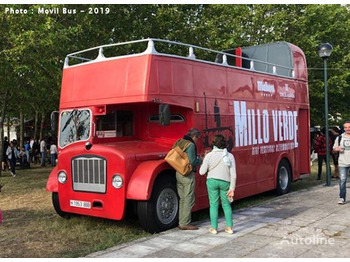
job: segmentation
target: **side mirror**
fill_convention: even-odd
[[[51,112],[50,118],[51,120],[51,130],[54,131],[58,130],[58,119],[59,113],[58,111],[55,111]]]
[[[170,106],[167,104],[160,104],[159,107],[159,124],[163,126],[166,126],[170,124]]]

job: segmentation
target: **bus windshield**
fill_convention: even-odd
[[[78,141],[82,141],[87,140],[90,136],[91,116],[91,112],[87,108],[83,110],[75,110],[65,111],[61,112],[60,122],[61,121],[59,133],[59,145],[61,148]]]

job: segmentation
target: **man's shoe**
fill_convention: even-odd
[[[341,197],[338,201],[338,204],[342,204],[341,205],[345,204],[345,200],[342,198]]]
[[[198,227],[191,225],[186,225],[184,226],[179,226],[177,227],[181,230],[198,230]]]

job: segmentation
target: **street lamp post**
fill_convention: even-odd
[[[333,49],[332,45],[328,43],[323,43],[319,45],[318,49],[318,53],[320,57],[324,60],[324,83],[325,103],[325,119],[326,135],[325,133],[326,139],[326,186],[331,186],[331,175],[330,171],[329,146],[329,133],[328,112],[328,105],[327,74],[327,60],[330,56]]]

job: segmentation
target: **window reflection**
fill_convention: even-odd
[[[59,143],[60,147],[63,147],[74,142],[83,140],[88,140],[90,133],[91,118],[91,114],[89,110],[73,110],[71,111],[63,111],[61,114],[61,120],[59,139]]]

